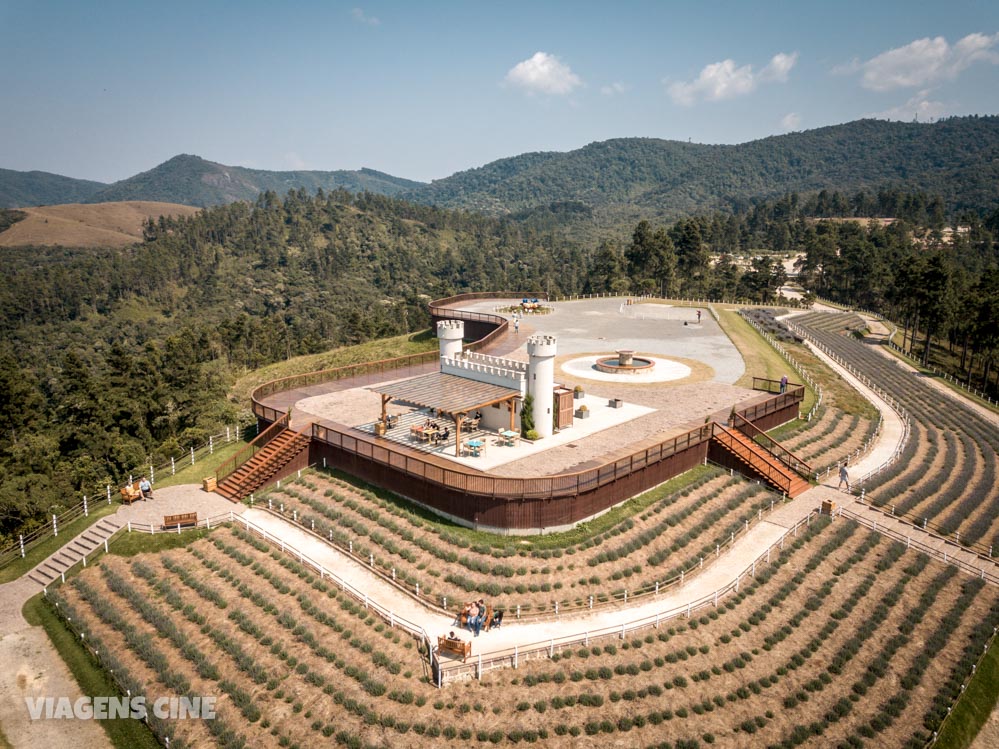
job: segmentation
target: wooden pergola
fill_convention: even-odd
[[[367,388],[381,395],[381,421],[387,421],[387,404],[394,400],[438,411],[450,417],[454,421],[456,442],[455,455],[460,455],[462,421],[470,413],[502,403],[506,403],[509,414],[509,429],[513,432],[515,424],[515,401],[521,397],[521,391],[439,372],[429,374],[405,380]]]

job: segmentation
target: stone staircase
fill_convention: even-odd
[[[241,501],[276,477],[281,470],[304,451],[309,450],[310,436],[285,428],[276,435],[234,471],[223,479],[217,486],[218,493],[234,502]]]
[[[797,496],[811,487],[807,479],[803,477],[782,462],[768,450],[738,430],[727,428],[716,421],[711,442],[712,447],[723,452],[730,460],[721,462],[726,465],[737,464],[737,470],[758,478],[792,498]]]
[[[103,545],[104,541],[122,527],[113,518],[105,517],[94,524],[70,541],[31,571],[27,576],[31,580],[43,586],[49,585],[71,566]]]

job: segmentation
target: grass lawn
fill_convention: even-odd
[[[188,459],[182,468],[179,464],[176,475],[170,475],[169,471],[156,473],[155,489],[184,484],[201,484],[203,478],[214,475],[217,467],[234,455],[249,443],[239,440],[215,447],[213,454],[198,458],[193,466]]]
[[[721,327],[739,351],[745,362],[746,373],[734,384],[751,388],[753,376],[778,380],[785,374],[794,375],[788,362],[762,338],[754,328],[734,310],[729,310],[716,306],[719,315]],[[806,385],[804,401],[801,406],[801,411],[806,412],[811,409],[816,397],[814,392]]]
[[[237,380],[233,388],[233,394],[241,404],[248,404],[250,394],[256,387],[269,381],[294,375],[318,371],[356,364],[417,354],[436,349],[439,345],[435,334],[429,330],[373,341],[353,346],[340,348],[318,354],[299,356],[252,371]]]
[[[95,696],[123,696],[106,673],[82,645],[75,634],[69,630],[42,595],[38,594],[25,603],[22,612],[29,624],[43,627],[53,645],[69,669],[84,695]],[[117,719],[100,721],[112,744],[119,749],[160,749],[160,745],[146,725],[136,719]]]
[[[951,714],[944,724],[939,734],[937,745],[951,749],[964,749],[970,746],[989,717],[999,698],[999,639],[994,639],[980,666],[970,680],[964,693],[957,702]]]
[[[49,537],[27,552],[25,558],[15,560],[0,570],[0,583],[6,583],[18,578],[30,571],[45,559],[86,529],[103,517],[113,514],[118,510],[120,503],[113,498],[110,506],[105,500],[92,505],[88,516],[81,516],[65,525],[60,524],[58,536]]]
[[[125,533],[117,537],[114,542],[110,544],[109,549],[111,554],[129,557],[141,553],[153,553],[183,547],[208,536],[214,529],[194,529],[184,530],[180,533],[172,532],[161,532],[154,534],[139,532]]]

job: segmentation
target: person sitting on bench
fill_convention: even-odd
[[[153,499],[153,493],[151,484],[146,476],[143,476],[139,483],[139,490],[142,496],[143,500]]]

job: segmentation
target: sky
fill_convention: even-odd
[[[272,170],[373,168],[396,176],[427,181],[528,151],[569,151],[593,142],[624,136],[732,144],[871,117],[926,122],[946,116],[999,113],[999,2],[777,1],[713,2],[484,2],[285,0],[222,2],[0,0],[0,168],[44,171],[110,183],[147,170],[182,152],[225,164]]]

